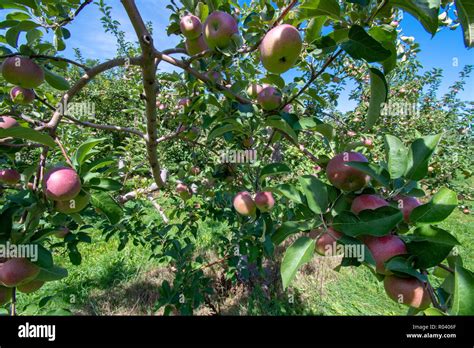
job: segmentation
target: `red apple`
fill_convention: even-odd
[[[183,17],[182,17],[180,21],[180,28],[183,35],[187,38],[192,40],[198,38],[202,33],[202,24],[199,18],[193,15],[187,15]]]
[[[77,196],[81,190],[81,181],[75,170],[71,168],[65,167],[59,167],[51,169],[45,176],[44,181],[45,195],[50,199],[57,201],[67,201],[71,200]]]
[[[256,205],[249,192],[243,191],[245,192],[240,192],[235,196],[233,201],[233,205],[236,211],[240,214],[244,216],[251,216],[255,215],[256,209]]]
[[[282,95],[281,94],[276,88],[272,87],[267,87],[262,90],[258,95],[257,100],[259,104],[262,108],[263,109],[268,111],[277,109],[281,104],[282,99]]]
[[[277,26],[269,31],[265,36],[260,45],[260,55],[263,66],[271,73],[280,74],[285,72],[294,66],[300,55],[302,47],[302,40],[298,31],[294,26],[287,24],[283,24]]]
[[[381,236],[383,237],[367,236],[363,237],[364,242],[370,251],[376,263],[376,272],[382,274],[388,275],[392,272],[385,270],[384,262],[397,255],[402,255],[407,253],[406,247],[404,243],[398,236],[393,235]]]
[[[238,35],[238,26],[236,20],[230,15],[224,12],[220,11],[213,11],[207,18],[204,25],[203,30],[204,38],[207,44],[211,49],[215,50],[216,48],[223,49],[228,48],[235,36]]]
[[[10,96],[13,102],[17,104],[24,105],[30,104],[35,98],[35,94],[33,90],[31,89],[26,89],[21,87],[15,86],[17,87],[13,87],[10,91]]]
[[[271,192],[260,192],[256,194],[255,199],[255,203],[258,209],[263,212],[268,212],[272,210],[274,206],[275,202],[275,201]]]
[[[0,264],[0,284],[7,287],[15,287],[22,284],[27,283],[32,280],[37,276],[40,271],[39,267],[34,264],[26,258],[12,258],[5,262]]]
[[[406,223],[410,223],[410,218],[409,218],[412,211],[417,207],[421,205],[421,203],[414,197],[412,197],[399,195],[393,198],[396,200],[398,204],[399,209],[401,209],[403,214],[404,220]]]
[[[191,190],[188,187],[188,186],[182,183],[178,183],[176,187],[176,191],[183,200],[188,200],[190,197],[191,199],[192,194]]]
[[[28,58],[17,56],[6,58],[2,65],[2,74],[5,80],[15,85],[25,88],[35,88],[42,84],[44,80],[44,72],[41,67],[34,62]]]
[[[429,293],[425,284],[416,278],[412,277],[408,278],[404,278],[393,276],[386,276],[384,279],[384,287],[387,294],[393,301],[418,309],[426,309],[431,303],[431,299]]]
[[[4,129],[8,129],[13,127],[17,127],[20,126],[18,122],[13,117],[5,115],[1,115],[3,116],[0,116],[0,128]]]
[[[320,255],[334,256],[336,251],[337,250],[333,250],[334,243],[343,236],[343,234],[335,230],[331,227],[328,227],[327,231],[320,235],[316,242],[316,250]]]
[[[20,181],[21,177],[19,173],[16,170],[12,169],[1,169],[0,172],[0,183],[2,183],[10,185],[14,185],[18,183]]]
[[[360,211],[369,209],[374,210],[381,207],[390,205],[389,203],[379,196],[370,194],[364,194],[355,198],[352,203],[351,209],[354,214],[358,215]]]
[[[367,158],[360,153],[354,152],[345,152],[337,155],[330,160],[327,166],[326,171],[329,181],[336,187],[344,191],[358,191],[368,184],[370,177],[366,174],[358,169],[346,165],[345,162],[368,162]]]
[[[202,35],[197,38],[192,40],[188,38],[185,42],[185,47],[188,54],[188,55],[192,56],[202,52],[208,49],[209,48],[204,39],[203,35]]]

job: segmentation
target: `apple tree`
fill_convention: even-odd
[[[286,246],[281,263],[281,288],[287,289],[299,268],[318,253],[340,259],[340,267],[368,267],[383,284],[389,298],[410,307],[409,313],[465,315],[474,313],[472,272],[463,267],[456,237],[439,226],[457,206],[457,194],[447,187],[433,186],[429,196],[422,187],[443,134],[416,134],[407,140],[405,127],[383,113],[383,106],[403,91],[390,92],[414,68],[405,63],[417,49],[399,28],[403,11],[414,15],[431,36],[448,26],[460,25],[464,30],[466,46],[472,47],[472,8],[468,1],[404,0],[251,1],[243,4],[226,0],[171,0],[167,7],[171,14],[166,34],[180,37],[177,47],[156,47],[151,24],[145,22],[134,0],[120,0],[137,36],[137,43],[127,42],[118,22],[113,19],[107,1],[28,1],[4,0],[0,6],[9,10],[1,24],[2,98],[0,123],[2,182],[0,239],[4,243],[35,246],[39,251],[37,260],[19,257],[0,260],[0,304],[10,303],[14,314],[16,291],[32,292],[45,283],[67,277],[67,271],[53,263],[53,254],[65,251],[74,265],[81,265],[80,243],[90,243],[89,228],[98,227],[107,238],[120,238],[119,250],[129,242],[150,246],[156,259],[174,268],[173,282],[162,282],[158,304],[166,313],[190,314],[203,303],[213,306],[208,295],[214,290],[205,269],[218,265],[224,267],[227,281],[236,282],[248,278],[253,268],[261,269],[264,259],[275,259],[275,249]],[[78,50],[74,60],[61,56],[72,33],[66,27],[89,6],[99,6],[102,24],[117,40],[117,57],[103,62],[83,59]],[[362,102],[352,115],[345,117],[334,110],[345,79],[354,79],[360,86],[352,96]],[[202,224],[212,222],[226,227],[216,232],[212,258],[198,251],[195,244]],[[71,109],[74,100],[99,107],[84,117],[77,117]],[[372,154],[370,140],[379,135],[383,141],[383,152]],[[439,287],[434,287],[429,277],[436,272],[445,278]],[[143,219],[150,204],[160,217]],[[450,109],[454,118],[464,106],[458,104]],[[280,76],[291,69],[296,74],[291,79]],[[348,127],[358,117],[361,128]],[[364,137],[362,143],[354,141],[354,136]],[[104,106],[102,99],[114,101]]]

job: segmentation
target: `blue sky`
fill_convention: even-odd
[[[465,64],[474,64],[474,50],[467,50],[464,46],[461,28],[454,31],[446,30],[439,31],[433,39],[411,15],[405,14],[402,24],[403,34],[409,36],[414,36],[421,47],[420,59],[426,70],[435,67],[443,68],[444,76],[441,91],[445,91],[449,85],[455,81],[459,73]],[[86,7],[83,11],[68,27],[71,32],[71,37],[67,42],[67,49],[60,53],[70,59],[74,56],[73,48],[79,48],[85,58],[97,58],[103,60],[114,57],[116,48],[115,41],[112,35],[104,32],[100,20],[101,14],[97,6],[92,4]],[[166,32],[170,12],[166,7],[168,0],[136,0],[137,5],[145,21],[152,21],[154,28],[154,39],[157,49],[173,48],[180,40],[177,36],[167,37]],[[121,23],[122,30],[126,32],[126,39],[132,41],[136,40],[134,31],[119,0],[106,0],[107,4],[113,7],[112,16]],[[347,91],[341,95],[339,110],[346,111],[354,108],[355,103],[346,100],[351,86],[348,86]],[[469,87],[460,96],[463,100],[474,100],[474,77],[471,77]],[[291,78],[298,72],[292,71],[285,74],[285,78]],[[162,69],[171,70],[172,68],[163,64]],[[454,58],[459,62],[458,66],[453,65]]]

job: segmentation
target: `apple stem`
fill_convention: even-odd
[[[441,264],[440,264],[437,266],[453,274],[455,273],[453,269],[445,265]]]
[[[16,287],[13,287],[12,290],[11,310],[10,313],[11,316],[16,316]]]
[[[446,310],[440,304],[437,298],[433,288],[429,280],[427,280],[426,285],[431,301],[434,307],[444,312]],[[426,275],[429,273],[425,270],[421,270],[424,275]]]

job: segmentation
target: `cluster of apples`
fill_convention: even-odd
[[[181,18],[180,23],[180,27],[182,34],[186,37],[185,46],[189,55],[194,55],[209,49],[214,50],[227,48],[239,35],[237,22],[233,16],[221,11],[213,11],[207,18],[204,24],[204,26],[198,17],[190,14]]]
[[[35,98],[35,93],[33,89],[41,85],[44,81],[44,72],[41,67],[36,64],[35,62],[28,58],[19,56],[7,57],[1,67],[2,76],[6,81],[15,85],[10,91],[10,97],[16,104],[25,105],[30,104]]]
[[[239,36],[238,25],[234,17],[222,11],[216,11],[210,14],[203,25],[198,17],[191,15],[187,15],[181,18],[180,23],[180,27],[182,34],[186,37],[185,46],[189,55],[194,55],[208,49],[215,50],[216,48],[223,49],[227,48]],[[281,74],[292,68],[300,56],[303,44],[300,34],[294,26],[286,24],[276,26],[267,32],[259,46],[261,62],[267,71],[276,74]],[[268,111],[275,110],[281,106],[282,98],[282,94],[277,88],[267,85],[251,85],[247,91],[249,96],[257,100],[262,109]],[[211,72],[207,75],[211,80],[217,82],[221,80],[220,73],[216,72]],[[289,112],[290,106],[286,106],[284,111]]]
[[[26,293],[31,293],[37,290],[43,286],[45,282],[41,280],[36,279],[40,272],[40,268],[26,258],[12,258],[8,259],[0,259],[0,306],[9,302],[12,296],[12,288],[15,287],[21,292]]]
[[[255,196],[255,198],[247,191],[237,193],[233,200],[233,205],[236,211],[240,214],[244,216],[255,216],[257,207],[261,212],[268,212],[272,210],[275,204],[274,198],[271,192],[258,192]]]
[[[430,305],[431,300],[425,285],[419,279],[412,277],[403,278],[395,275],[384,267],[384,263],[394,256],[406,254],[408,253],[405,243],[397,235],[393,234],[379,237],[367,235],[359,237],[370,251],[376,263],[376,272],[384,276],[384,287],[388,296],[393,300],[415,308],[424,309]],[[331,159],[327,166],[326,171],[328,178],[332,185],[346,192],[352,192],[361,190],[368,184],[370,177],[358,169],[348,166],[344,162],[368,162],[367,158],[360,153],[354,152],[345,152],[337,155]],[[353,199],[350,210],[356,215],[365,210],[371,210],[390,205],[390,203],[380,196],[373,194],[362,194]],[[330,226],[326,231],[319,233],[319,237],[316,242],[316,249],[318,253],[324,255],[343,234]],[[405,223],[410,223],[410,215],[413,209],[421,204],[415,197],[399,196],[393,197],[393,200],[402,211]],[[317,233],[321,231],[311,231]]]

